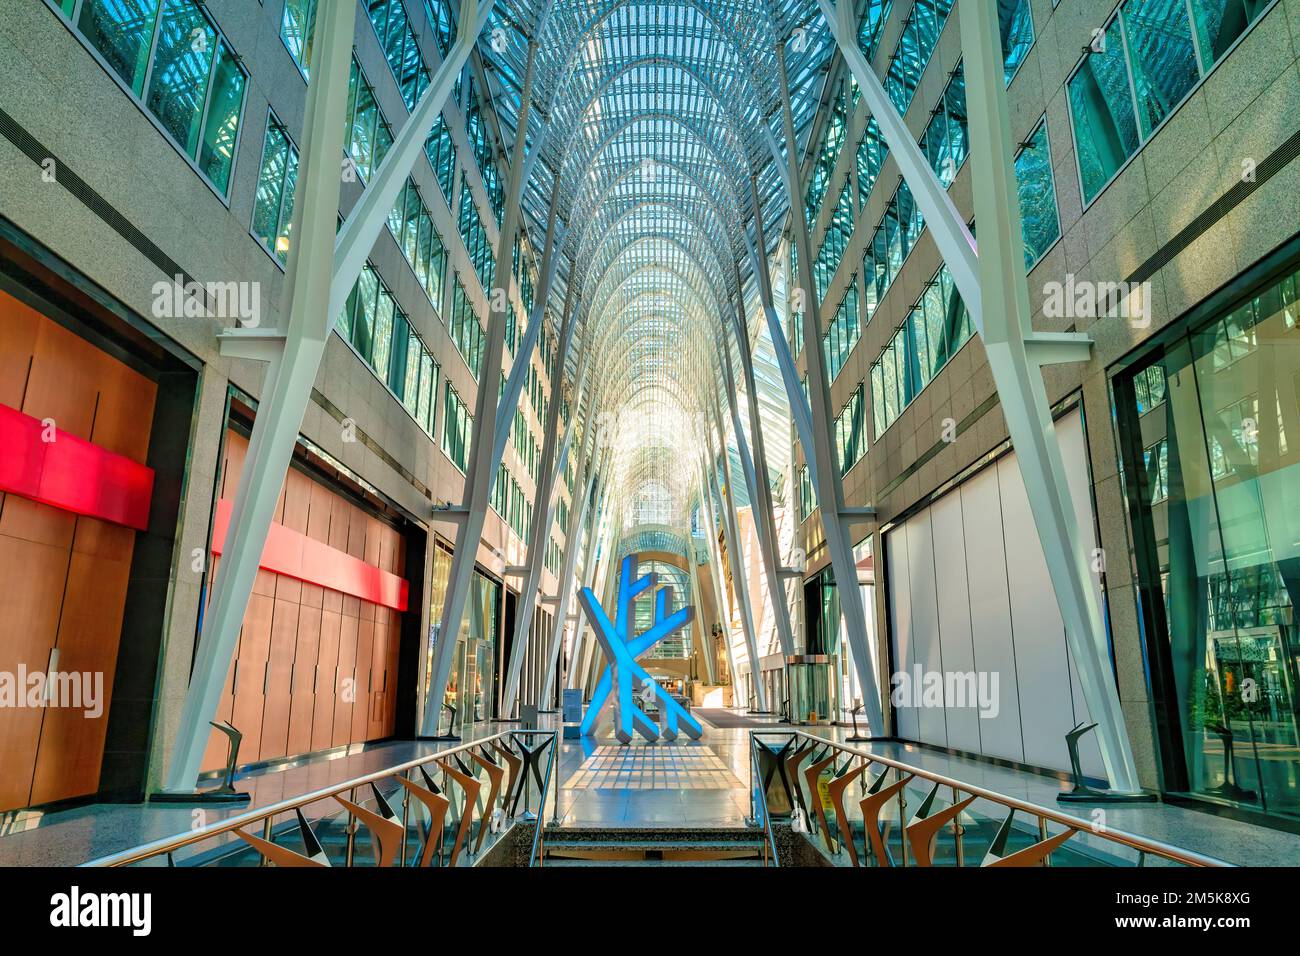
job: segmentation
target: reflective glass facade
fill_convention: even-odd
[[[1295,610],[1300,596],[1300,293],[1300,269],[1294,259],[1268,278],[1247,298],[1192,322],[1157,353],[1128,368],[1114,383],[1155,705],[1169,730],[1165,743],[1166,787],[1268,813],[1300,818],[1300,716],[1296,695],[1300,680],[1300,634]]]

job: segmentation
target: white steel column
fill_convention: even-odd
[[[692,617],[692,625],[695,630],[695,640],[700,642],[700,649],[705,661],[706,676],[710,685],[717,686],[716,663],[713,657],[711,634],[704,632],[705,638],[701,642],[701,630],[703,626],[703,618],[698,612],[698,608],[701,590],[693,538],[688,527],[686,536],[687,552],[684,556],[688,564],[692,592],[697,613]]]
[[[758,487],[761,483],[750,455],[738,409],[738,403],[735,396],[736,390],[731,358],[724,344],[721,365],[724,375],[724,385],[727,395],[730,417],[736,437],[738,452],[759,544],[759,550],[770,589],[782,587],[775,560],[771,560],[771,571],[768,571],[767,551],[763,546],[762,519],[759,502]],[[738,519],[733,517],[736,549],[743,565],[744,552],[739,549],[739,532]],[[751,614],[760,622],[762,601],[751,603]],[[775,618],[780,619],[780,613],[777,608],[778,602],[773,589],[771,602]],[[731,475],[728,460],[727,465],[727,479],[730,493]],[[782,654],[793,653],[793,649],[787,652],[783,642]],[[737,513],[733,501],[731,513],[734,517]],[[746,578],[746,596],[750,595]],[[724,455],[726,446],[724,433],[723,439]]]
[[[545,427],[542,456],[539,468],[539,484],[536,488],[527,555],[527,568],[517,601],[516,622],[503,692],[502,704],[506,715],[514,713],[519,677],[544,564],[547,543],[553,521],[555,480],[559,471],[564,468],[573,428],[577,418],[576,410],[565,427],[563,436],[559,439],[559,414],[561,403],[559,391],[573,338],[574,284],[570,282],[561,334]],[[589,350],[585,350],[579,359],[575,390],[582,388]],[[557,443],[562,446],[557,456]]]
[[[832,426],[829,410],[829,386],[821,347],[820,306],[812,276],[813,259],[800,180],[797,138],[794,129],[783,41],[777,43],[776,50],[788,161],[784,165],[794,240],[798,251],[799,281],[804,297],[803,324],[810,407],[813,421],[812,448],[817,466],[813,473],[827,546],[831,559],[841,611],[863,694],[864,709],[872,734],[883,735],[885,727],[875,664],[877,649],[868,643],[866,618],[848,531],[850,522],[844,504],[838,464],[830,442]]]
[[[724,529],[727,537],[727,551],[737,603],[741,615],[742,627],[751,664],[751,670],[754,680],[754,690],[759,712],[768,712],[766,693],[759,676],[759,658],[752,606],[740,540],[734,496],[734,487],[725,430],[715,394],[712,398],[713,406],[713,417],[718,433],[725,488],[725,496],[719,488],[719,496],[723,506]],[[716,484],[717,477],[713,468],[709,467],[706,474]]]
[[[194,786],[243,620],[261,554],[328,338],[353,284],[493,8],[494,0],[462,0],[457,38],[344,225],[336,232],[341,177],[334,157],[341,156],[356,10],[346,4],[324,6],[316,25],[317,77],[308,87],[293,228],[299,239],[291,247],[286,279],[288,322],[283,331],[232,328],[218,336],[224,356],[267,361],[268,367],[232,514],[222,574],[214,581],[211,612],[203,629],[164,787],[167,792],[186,792]],[[311,176],[308,155],[319,156],[317,175]],[[317,280],[323,274],[332,276],[327,287]],[[317,250],[328,239],[327,253]]]
[[[852,4],[818,0],[819,7],[904,177],[983,341],[1025,487],[1090,716],[1098,723],[1098,741],[1111,786],[1122,793],[1138,790],[1137,775],[1110,664],[1106,637],[1075,515],[1040,368],[1046,363],[1089,360],[1091,343],[1087,334],[1037,332],[1032,329],[1021,246],[1021,228],[996,11],[990,4],[958,3],[958,15],[966,71],[972,170],[977,178],[974,206],[984,244],[978,256],[976,242],[856,44]]]
[[[706,471],[701,460],[697,465],[697,478],[700,488],[700,509],[709,543],[708,548],[719,624],[724,634],[724,648],[727,658],[733,689],[733,707],[738,706],[734,692],[737,676],[731,644],[731,618],[721,559],[718,549],[718,532],[713,511],[713,491],[705,477]],[[748,700],[743,704],[748,707]]]
[[[1029,352],[1035,347],[1024,262],[1022,231],[996,9],[991,5],[965,1],[958,4],[963,52],[967,67],[967,95],[973,171],[978,187],[973,192],[979,239],[978,273],[982,304],[982,338],[1015,450],[1089,715],[1096,721],[1101,753],[1112,788],[1131,793],[1139,786],[1124,719],[1111,669],[1107,639],[1091,576],[1089,558],[1083,544],[1039,364]]]
[[[261,555],[315,378],[331,331],[330,286],[317,278],[333,272],[335,229],[341,185],[338,157],[342,154],[345,113],[356,11],[351,3],[324,6],[316,26],[316,70],[308,87],[292,233],[296,238],[290,249],[285,285],[287,318],[274,346],[262,355],[270,362],[233,510],[227,546],[214,586],[211,613],[201,635],[164,788],[177,794],[193,790],[239,635]]]
[[[745,445],[735,397],[734,375],[729,354],[725,356],[728,379],[728,400],[744,469],[769,596],[782,654],[787,657],[794,654],[794,637],[785,600],[784,580],[781,576],[774,508],[757,396],[757,390],[744,313],[743,287],[737,270],[736,277],[738,302],[733,323],[745,386],[752,439],[752,459]]]
[[[444,607],[439,627],[428,697],[424,703],[423,734],[435,735],[457,642],[477,553],[508,429],[498,420],[498,383],[501,373],[504,344],[505,310],[512,307],[508,297],[513,280],[512,259],[513,245],[519,224],[525,147],[531,104],[537,40],[530,38],[502,223],[495,260],[494,282],[506,295],[489,295],[490,309],[486,330],[487,346],[477,388],[470,464],[465,483],[465,499],[449,576]],[[520,345],[503,400],[504,408],[513,409],[517,403],[528,355],[536,338],[538,322],[532,320]],[[546,290],[542,290],[539,304],[544,307]]]
[[[564,631],[580,544],[578,539],[589,511],[596,478],[594,471],[588,475],[587,461],[595,428],[586,426],[575,468],[575,487],[582,496],[572,500],[568,526],[565,531],[564,557],[557,585],[555,612],[551,637],[548,644],[547,661],[539,700],[548,699],[555,681],[559,654]],[[578,418],[580,391],[576,390],[572,418]]]

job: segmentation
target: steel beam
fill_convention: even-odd
[[[865,612],[846,524],[840,516],[844,506],[838,463],[831,445],[832,422],[829,410],[829,386],[821,348],[820,305],[812,277],[813,258],[800,180],[797,139],[794,129],[783,41],[776,44],[776,56],[779,70],[783,125],[788,156],[785,168],[793,235],[798,253],[799,285],[803,292],[804,347],[812,421],[812,449],[816,463],[814,474],[827,547],[831,558],[845,629],[862,689],[865,714],[872,732],[881,736],[885,730],[880,685],[876,676],[876,648],[869,645]]]
[[[483,529],[508,430],[498,418],[498,386],[504,350],[505,310],[512,307],[508,294],[513,280],[512,263],[513,245],[520,220],[523,173],[537,43],[535,38],[529,40],[527,62],[505,200],[503,219],[496,251],[494,281],[506,295],[489,295],[490,311],[486,327],[487,347],[478,381],[470,462],[465,484],[467,513],[459,528],[449,576],[442,618],[439,625],[428,696],[424,704],[422,733],[429,736],[435,735],[455,652]],[[502,400],[510,410],[517,404],[524,370],[536,339],[538,322],[531,321],[520,347]],[[545,306],[545,290],[539,294],[539,305]]]
[[[712,486],[706,479],[707,470],[702,459],[697,464],[697,479],[700,489],[700,512],[705,524],[718,620],[724,635],[724,646],[734,691],[735,683],[738,676],[731,644],[731,620],[728,595],[718,547],[718,532],[713,511],[713,497]],[[738,705],[733,691],[733,706]]]
[[[593,469],[587,476],[586,462],[590,453],[595,427],[585,427],[575,473],[579,476],[575,483],[582,497],[572,501],[568,525],[565,534],[564,556],[557,588],[555,616],[548,646],[546,670],[543,678],[540,699],[545,701],[549,696],[555,681],[561,642],[563,637],[580,545],[578,540],[590,509],[596,477]],[[576,390],[572,418],[577,419],[579,403]]]
[[[1137,790],[1137,776],[1109,660],[1106,635],[1077,521],[1040,369],[1043,363],[1086,360],[1086,336],[1039,333],[1032,330],[1021,244],[1021,227],[997,16],[992,4],[958,3],[958,18],[966,72],[972,171],[978,181],[973,200],[983,242],[979,247],[856,43],[852,4],[818,0],[818,5],[905,179],[983,341],[1019,466],[1090,716],[1098,722],[1100,751],[1112,787],[1121,792]]]
[[[959,3],[959,22],[966,68],[972,169],[979,187],[972,191],[980,235],[978,269],[983,319],[981,333],[1034,518],[1089,715],[1096,722],[1101,754],[1111,786],[1119,791],[1138,791],[1137,775],[1110,662],[1107,638],[1077,518],[1039,364],[1029,353],[1034,337],[1024,262],[1022,231],[997,17],[993,4]]]
[[[767,711],[766,692],[759,677],[759,658],[752,606],[740,540],[734,496],[734,487],[724,426],[715,394],[713,400],[713,419],[718,432],[725,488],[725,494],[719,488],[719,497],[723,505],[724,530],[727,538],[727,551],[738,608],[740,612],[743,631],[754,677],[755,694],[759,711]],[[707,471],[709,478],[716,483],[716,474],[711,466]]]
[[[781,563],[773,503],[753,363],[745,317],[743,288],[737,269],[735,275],[737,290],[737,306],[733,319],[734,332],[737,340],[752,435],[752,460],[747,451],[742,454],[742,462],[746,467],[746,475],[764,574],[768,584],[770,602],[783,657],[795,654],[795,645],[784,588],[778,570]],[[743,439],[732,386],[728,391],[734,430]],[[728,376],[734,378],[727,355]]]
[[[561,401],[558,387],[562,381],[573,336],[573,294],[569,293],[567,300],[553,379],[551,383],[551,398],[544,427],[543,447],[529,535],[527,568],[517,601],[516,621],[502,699],[506,714],[513,713],[530,625],[543,570],[547,543],[554,516],[554,495],[556,478],[565,466],[569,444],[577,417],[576,409],[565,426],[562,438],[558,436]],[[585,350],[579,360],[575,391],[582,389],[589,350]],[[557,443],[561,446],[557,455]]]
[[[341,184],[338,159],[343,149],[343,116],[346,108],[356,10],[351,4],[325,5],[317,23],[315,80],[308,86],[292,234],[297,237],[290,249],[285,285],[286,320],[282,350],[269,364],[232,514],[227,544],[213,591],[211,610],[200,639],[163,790],[176,793],[193,791],[237,642],[265,542],[331,328],[330,287],[316,278],[333,273],[336,225]]]

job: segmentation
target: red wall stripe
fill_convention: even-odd
[[[273,522],[259,564],[262,569],[354,596],[373,603],[399,611],[407,611],[409,586],[406,580],[280,524]],[[213,533],[212,552],[218,556],[223,552],[233,505],[229,499],[219,499]]]
[[[142,531],[147,528],[154,481],[153,469],[55,427],[52,441],[43,441],[44,426],[41,420],[0,403],[0,490],[81,515],[93,517]]]

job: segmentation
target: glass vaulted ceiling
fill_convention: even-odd
[[[524,220],[534,247],[540,251],[553,188],[564,232],[546,320],[558,328],[571,285],[576,335],[565,373],[571,385],[582,352],[589,363],[582,413],[612,439],[611,482],[617,532],[626,539],[649,528],[681,528],[688,523],[700,455],[716,462],[717,434],[706,437],[715,400],[727,420],[722,349],[730,351],[734,375],[740,377],[733,317],[742,295],[751,299],[754,279],[746,244],[753,242],[753,181],[758,191],[770,250],[788,207],[780,171],[771,160],[769,137],[784,150],[776,44],[783,37],[801,155],[816,108],[833,43],[813,0],[714,0],[668,4],[605,0],[499,0],[478,47],[505,143],[515,140],[530,39],[537,44],[526,145],[543,144],[523,193]],[[760,403],[766,407],[780,396],[771,374],[760,377]],[[758,330],[751,319],[749,349]]]

